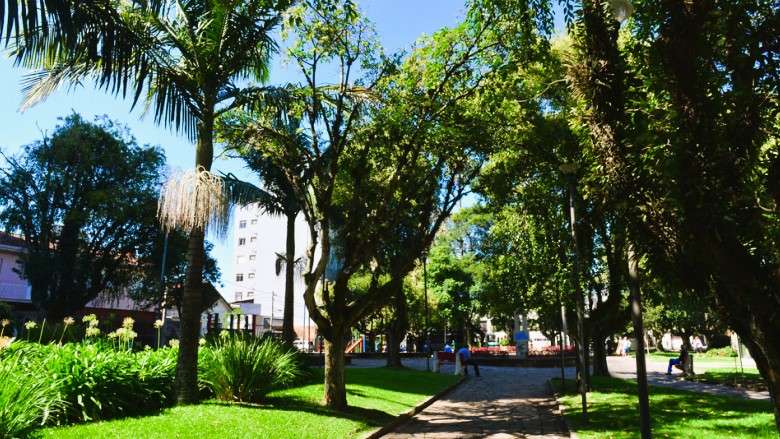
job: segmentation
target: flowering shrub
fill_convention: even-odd
[[[171,403],[176,360],[176,352],[172,350],[146,351],[135,353],[124,350],[116,351],[106,343],[68,343],[64,345],[42,345],[22,342],[13,344],[0,358],[0,365],[15,357],[15,368],[38,371],[36,375],[45,380],[55,383],[57,391],[64,404],[62,410],[49,417],[48,423],[69,423],[112,418],[154,411]]]

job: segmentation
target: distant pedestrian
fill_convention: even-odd
[[[453,351],[453,350],[452,346],[448,343],[444,346],[443,352],[448,353],[452,353]]]
[[[631,343],[630,339],[626,338],[625,337],[624,346],[624,351],[623,355],[626,356],[628,356],[629,350],[630,352]]]
[[[476,376],[479,377],[480,373],[478,365],[471,357],[471,353],[468,347],[464,346],[457,351],[457,354],[460,359],[463,370],[465,375],[468,375],[468,365],[472,365]]]

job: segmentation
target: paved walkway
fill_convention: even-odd
[[[570,437],[557,410],[557,402],[549,395],[545,382],[552,377],[559,376],[559,369],[523,368],[481,367],[481,377],[470,376],[467,380],[446,396],[435,402],[397,430],[383,437],[390,438],[532,438],[557,439]],[[450,366],[442,373],[453,373]],[[410,362],[410,366],[417,366],[419,362]]]
[[[666,375],[668,363],[661,362],[648,359],[647,366],[648,383],[652,385],[669,387],[696,392],[727,396],[735,396],[749,399],[764,400],[770,400],[769,393],[736,388],[724,385],[704,383],[684,380],[677,372],[670,376]],[[625,379],[636,379],[636,365],[634,357],[608,357],[608,365],[610,373],[613,377]],[[707,368],[694,361],[695,373],[703,373]]]

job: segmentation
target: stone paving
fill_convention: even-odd
[[[490,367],[480,367],[482,377],[471,376],[449,394],[432,404],[394,432],[383,437],[388,438],[532,438],[557,439],[569,437],[554,399],[549,393],[546,384],[547,380],[560,374],[559,369]],[[443,368],[442,373],[452,373],[452,367]],[[419,361],[410,361],[410,366],[419,366]]]
[[[735,396],[749,399],[764,400],[770,400],[769,393],[736,388],[724,385],[704,383],[684,380],[676,369],[671,376],[666,375],[668,363],[647,359],[647,368],[648,384],[658,386],[668,387],[696,392],[727,396]],[[624,379],[636,379],[636,368],[635,357],[608,357],[608,365],[610,373],[613,377]],[[694,358],[694,369],[696,373],[703,373],[707,368],[704,363],[697,362]]]

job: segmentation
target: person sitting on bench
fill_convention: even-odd
[[[468,366],[469,364],[473,366],[475,374],[478,378],[480,375],[479,366],[471,358],[471,354],[469,348],[465,346],[457,350],[457,354],[460,358],[462,367],[465,375],[468,375]]]
[[[687,348],[684,346],[682,346],[679,357],[670,359],[668,366],[667,375],[672,375],[672,367],[676,366],[684,372],[685,372],[685,366],[688,360],[688,356],[689,356]]]

